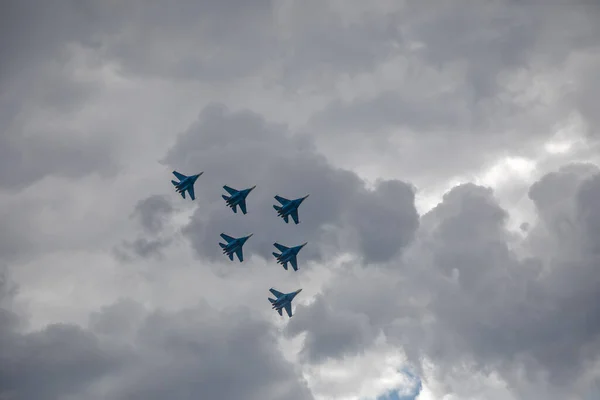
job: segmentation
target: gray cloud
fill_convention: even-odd
[[[114,174],[118,166],[114,158],[111,132],[95,131],[93,137],[87,132],[83,134],[65,124],[56,129],[53,119],[65,121],[82,108],[102,86],[95,82],[73,79],[76,69],[72,61],[74,49],[68,46],[76,44],[85,45],[96,35],[110,28],[100,16],[92,1],[83,3],[73,8],[71,2],[61,0],[50,5],[27,1],[5,1],[0,8],[0,51],[3,61],[0,70],[0,181],[0,187],[21,189],[49,175],[77,178],[94,173]]]
[[[322,296],[318,296],[310,307],[297,306],[296,314],[287,327],[286,333],[292,337],[307,330],[307,334],[300,356],[304,362],[319,363],[331,358],[341,358],[345,355],[359,353],[368,348],[376,338],[377,329],[370,325],[368,315],[333,309],[328,300]]]
[[[181,399],[190,399],[204,396],[212,398],[279,399],[313,399],[311,394],[292,366],[284,360],[274,345],[274,328],[244,308],[222,312],[214,310],[205,304],[179,312],[148,312],[140,305],[130,300],[122,300],[91,315],[91,330],[69,324],[52,324],[42,330],[29,333],[19,333],[16,322],[20,317],[7,308],[7,302],[14,294],[3,274],[0,296],[3,305],[0,309],[0,397],[14,399],[56,399],[71,396],[91,398],[138,399],[161,399],[165,396]]]
[[[172,238],[162,238],[150,239],[143,237],[139,237],[132,241],[126,240],[118,246],[113,249],[113,253],[119,260],[127,262],[133,262],[137,257],[146,258],[144,259],[154,258],[160,260],[164,259],[162,251],[172,243]]]
[[[348,78],[357,89],[335,99],[310,118],[309,130],[316,132],[317,142],[338,160],[350,166],[367,160],[377,165],[391,164],[419,186],[432,183],[431,170],[441,182],[457,175],[465,175],[508,153],[535,158],[541,144],[556,132],[557,126],[573,114],[582,114],[593,127],[589,133],[597,132],[593,95],[596,84],[596,58],[589,45],[600,40],[596,22],[600,9],[590,2],[551,3],[503,1],[475,6],[469,1],[458,1],[439,7],[431,2],[407,5],[399,13],[397,24],[401,26],[404,41],[415,45],[401,47],[391,55],[387,71],[373,71],[371,76]],[[389,72],[394,67],[396,74]]]
[[[67,178],[72,185],[63,196],[90,201],[81,177],[115,174],[124,163],[131,167],[123,181],[102,180],[105,193],[121,193],[147,178],[133,155],[149,160],[148,138],[186,126],[189,109],[172,114],[173,104],[196,107],[215,95],[237,102],[230,107],[211,105],[177,138],[164,163],[184,173],[206,171],[196,185],[195,213],[183,232],[203,261],[223,261],[217,245],[221,231],[235,236],[255,232],[245,252],[270,259],[274,240],[291,245],[310,241],[300,255],[301,270],[311,261],[328,261],[345,251],[356,260],[329,283],[310,306],[299,306],[284,332],[289,336],[307,332],[301,361],[314,364],[365,352],[381,332],[419,367],[423,357],[433,360],[443,384],[462,396],[488,398],[466,384],[463,374],[499,372],[516,398],[584,398],[584,386],[595,382],[591,365],[597,361],[598,233],[597,197],[600,185],[596,166],[570,166],[543,177],[528,191],[539,217],[528,224],[525,241],[505,228],[509,212],[498,205],[491,190],[465,184],[447,194],[440,205],[419,220],[415,210],[415,189],[402,181],[383,181],[368,190],[356,173],[337,168],[333,160],[343,158],[354,168],[369,154],[392,176],[408,176],[412,182],[441,182],[451,175],[469,173],[505,154],[531,156],[571,113],[584,115],[591,136],[596,135],[598,8],[594,2],[501,1],[488,4],[460,1],[451,4],[347,1],[179,1],[166,8],[157,1],[117,2],[59,0],[50,4],[28,1],[4,1],[0,7],[0,186],[2,190],[0,259],[37,262],[41,248],[68,262],[89,257],[64,250],[94,249],[94,265],[115,242],[96,239],[106,233],[89,234],[92,218],[53,231],[45,226],[62,220],[48,198],[57,189],[41,180],[49,176]],[[14,292],[0,279],[0,348],[0,394],[20,398],[151,398],[312,398],[294,367],[283,361],[275,346],[277,332],[250,309],[217,310],[204,305],[181,311],[152,311],[129,299],[92,313],[89,327],[58,323],[28,334],[19,330],[27,321],[13,304]],[[141,201],[134,212],[139,231],[113,249],[119,261],[160,261],[175,238],[166,232],[180,198],[173,192]],[[300,210],[301,225],[285,225],[272,210],[275,194],[291,197],[312,194]],[[259,185],[248,199],[249,215],[232,214],[220,197],[224,183],[237,188]],[[69,313],[64,304],[78,302],[73,293],[24,293],[34,302],[52,302],[58,320]],[[182,268],[147,274],[162,302],[177,309],[180,300],[164,301],[166,282],[181,280]],[[311,137],[294,135],[287,126],[266,122],[285,119],[285,113],[306,116]],[[95,268],[81,263],[82,278],[112,283],[109,268]],[[104,107],[122,95],[135,106],[118,115]],[[73,280],[44,264],[44,277],[53,282]],[[128,207],[108,212],[96,197],[98,215],[109,221]],[[232,280],[211,291],[230,293],[243,285]],[[26,282],[40,267],[26,266],[20,278]],[[235,108],[269,109],[264,118],[250,111],[230,111]],[[132,94],[141,87],[156,103]],[[20,190],[37,182],[46,192]],[[194,293],[209,289],[200,282],[190,285]],[[72,241],[78,244],[58,250],[52,246]],[[73,200],[73,215],[84,214]],[[183,250],[176,262],[189,263]],[[82,303],[99,303],[88,294]],[[88,237],[95,240],[88,246],[80,243]],[[132,125],[148,132],[129,132]],[[167,114],[165,121],[148,115]],[[123,144],[131,141],[138,154]],[[149,192],[165,189],[157,183]],[[117,270],[135,267],[119,264]]]
[[[165,220],[173,213],[174,209],[173,205],[170,203],[165,195],[153,195],[140,201],[139,201],[134,210],[134,216],[137,217],[144,230],[149,233],[157,233],[161,231],[164,225]]]
[[[255,233],[246,246],[246,254],[256,253],[264,257],[270,257],[273,242],[279,240],[291,245],[312,242],[302,253],[303,259],[318,259],[321,254],[319,243],[336,246],[327,240],[330,227],[344,230],[342,249],[362,253],[367,263],[387,261],[410,242],[418,225],[418,217],[414,204],[414,189],[402,181],[383,181],[372,192],[366,189],[364,183],[354,173],[334,168],[316,150],[307,137],[290,136],[285,127],[267,123],[259,115],[249,112],[229,112],[224,106],[212,105],[203,110],[198,121],[178,137],[177,143],[169,152],[165,160],[173,169],[189,174],[206,171],[196,183],[198,207],[191,221],[184,231],[199,255],[213,260],[221,256],[217,243],[221,232],[234,236]],[[272,197],[277,194],[291,199],[311,194],[299,209],[300,224],[296,226],[286,224],[278,218],[271,205],[277,203]],[[256,189],[247,197],[248,215],[235,215],[225,205],[219,194],[225,184],[240,189],[256,185]]]
[[[114,256],[123,261],[130,262],[137,257],[163,259],[162,250],[168,247],[173,241],[172,237],[161,234],[166,223],[176,210],[165,195],[152,195],[137,202],[132,215],[141,226],[142,232],[138,238],[134,240],[125,240],[118,246],[113,249]]]
[[[419,367],[422,356],[431,359],[441,371],[439,377],[446,382],[457,364],[468,365],[474,371],[497,371],[511,386],[517,398],[524,398],[532,383],[538,385],[533,398],[539,398],[545,387],[552,388],[554,399],[584,395],[586,388],[575,387],[577,381],[600,356],[600,347],[597,339],[600,328],[597,317],[598,289],[597,196],[600,190],[600,170],[587,165],[572,165],[545,176],[532,186],[530,195],[540,211],[539,219],[521,246],[527,256],[517,255],[514,249],[514,237],[505,228],[507,213],[496,203],[491,190],[470,184],[456,187],[445,196],[443,202],[423,218],[417,241],[411,245],[401,260],[401,275],[388,275],[387,287],[380,281],[356,276],[346,280],[346,284],[330,286],[304,313],[316,318],[290,322],[290,334],[308,331],[304,352],[311,355],[311,361],[318,362],[325,358],[363,351],[368,341],[355,340],[368,332],[371,337],[383,331],[390,342],[402,345],[412,362]],[[346,325],[345,333],[334,346],[326,346],[328,333],[342,324],[336,319],[363,321],[378,315],[383,316],[364,324]],[[388,296],[376,307],[366,308],[365,304],[375,301],[374,296]],[[560,232],[557,222],[566,218],[570,222]],[[330,318],[318,318],[327,308]],[[554,213],[544,212],[550,205],[554,206]],[[517,373],[523,367],[527,375],[521,376]],[[568,236],[572,240],[557,240]]]

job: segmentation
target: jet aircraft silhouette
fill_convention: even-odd
[[[272,288],[268,290],[273,294],[273,295],[277,297],[276,299],[268,298],[272,305],[273,309],[277,310],[277,311],[281,317],[283,307],[290,318],[293,316],[292,315],[291,303],[295,296],[303,290],[301,289],[294,292],[288,293],[282,293]]]
[[[299,205],[310,195],[307,195],[304,197],[292,200],[289,200],[278,195],[274,196],[274,197],[282,206],[273,205],[273,208],[277,211],[278,215],[283,218],[286,223],[290,222],[289,221],[289,216],[291,216],[295,223],[295,224],[299,224],[298,209]]]
[[[239,206],[243,214],[247,214],[246,199],[248,195],[256,186],[246,189],[240,190],[236,190],[226,185],[222,187],[230,194],[230,196],[222,195],[222,197],[226,202],[227,205],[232,209],[234,213],[237,213],[237,206]]]
[[[178,182],[171,180],[172,183],[175,187],[177,192],[181,194],[181,195],[185,200],[185,191],[189,191],[188,192],[192,201],[195,200],[194,185],[199,176],[203,175],[203,171],[196,175],[188,176],[182,174],[174,170],[173,173],[177,178],[180,181]]]
[[[278,264],[281,264],[286,271],[288,268],[288,261],[296,272],[298,270],[297,259],[297,254],[307,243],[298,246],[292,247],[287,247],[282,245],[278,243],[274,243],[274,245],[281,253],[281,254],[273,252],[272,254],[275,256],[278,261]]]
[[[240,262],[243,262],[243,252],[242,248],[245,243],[253,234],[244,237],[236,238],[227,235],[223,233],[220,235],[225,241],[229,242],[227,244],[219,243],[220,246],[223,250],[223,254],[229,255],[230,260],[233,260],[234,253],[236,255]]]

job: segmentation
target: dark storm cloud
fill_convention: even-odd
[[[146,399],[163,399],[167,397],[181,399],[213,398],[217,399],[242,398],[251,400],[288,398],[295,400],[309,400],[313,397],[291,364],[285,362],[275,345],[275,329],[265,321],[255,318],[248,309],[217,311],[205,305],[175,313],[146,311],[142,306],[130,300],[122,300],[91,315],[91,330],[69,324],[53,324],[39,331],[21,333],[16,329],[19,318],[9,307],[13,293],[3,274],[0,283],[0,398],[19,400],[52,400],[70,395],[79,398]],[[101,393],[96,392],[99,384]]]
[[[518,255],[514,250],[515,238],[505,227],[507,212],[498,205],[489,189],[470,184],[457,187],[448,193],[440,204],[424,217],[415,243],[408,248],[399,263],[402,274],[388,276],[387,286],[364,277],[344,278],[344,288],[332,284],[317,301],[301,312],[316,316],[313,321],[300,319],[289,324],[290,334],[307,331],[304,353],[311,354],[313,361],[364,351],[365,341],[355,340],[368,332],[371,336],[383,331],[391,343],[402,345],[411,361],[419,367],[422,357],[430,359],[441,369],[440,379],[447,382],[456,365],[468,365],[475,371],[497,371],[510,385],[516,396],[525,396],[528,384],[552,388],[553,398],[562,399],[569,395],[583,395],[574,383],[600,355],[600,322],[598,305],[600,301],[600,275],[596,272],[600,257],[598,235],[600,217],[597,208],[600,192],[600,170],[586,165],[572,165],[544,177],[532,186],[530,196],[538,207],[540,220],[534,224]],[[327,345],[327,333],[336,326],[328,326],[328,318],[316,318],[326,309],[335,325],[339,314],[346,320],[363,321],[368,316],[371,325],[347,324],[343,342]],[[380,295],[387,299],[378,301],[379,307],[364,308]],[[519,368],[525,368],[526,376],[518,375]]]
[[[324,245],[339,246],[331,239],[330,230],[343,230],[345,242],[340,244],[343,250],[361,253],[367,263],[387,261],[410,242],[419,222],[414,203],[414,189],[402,181],[383,181],[372,191],[366,189],[363,181],[351,172],[335,168],[318,153],[308,138],[290,135],[285,126],[271,124],[252,112],[229,112],[224,106],[212,105],[203,110],[198,121],[178,137],[176,145],[169,151],[165,161],[174,169],[189,174],[206,171],[196,183],[197,209],[190,223],[184,230],[199,255],[215,259],[221,256],[217,243],[221,231],[235,237],[255,233],[245,247],[246,255],[256,253],[268,258],[273,250],[272,243],[276,241],[289,245],[311,242],[300,255],[304,259],[316,259],[323,255],[319,249]],[[272,207],[276,202],[273,198],[276,194],[291,199],[311,194],[299,209],[300,225],[285,224],[276,214]],[[234,214],[221,199],[223,184],[239,189],[257,185],[247,198],[248,215]]]

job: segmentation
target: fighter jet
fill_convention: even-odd
[[[249,236],[238,238],[234,238],[223,233],[220,235],[225,241],[229,242],[227,244],[219,243],[220,246],[223,250],[223,254],[226,254],[233,262],[233,258],[234,252],[241,263],[243,261],[243,253],[242,248],[245,243],[253,234],[250,234]]]
[[[272,308],[277,310],[280,316],[282,316],[282,310],[284,307],[288,315],[291,319],[292,315],[291,303],[295,296],[303,290],[301,289],[294,292],[284,294],[272,288],[271,287],[270,291],[273,295],[277,297],[277,299],[268,298],[272,305]]]
[[[279,196],[279,195],[273,196],[282,206],[273,205],[273,207],[277,212],[279,216],[283,218],[286,223],[290,222],[289,221],[289,216],[291,216],[295,223],[295,224],[299,224],[298,209],[299,205],[310,195],[307,195],[304,197],[292,200],[289,200]]]
[[[237,213],[237,206],[239,206],[243,214],[247,214],[246,202],[245,200],[248,195],[256,186],[247,189],[241,190],[236,190],[226,185],[222,187],[230,194],[230,196],[222,195],[222,197],[226,202],[227,205],[232,209],[234,213]]]
[[[182,174],[174,170],[173,173],[177,178],[180,181],[178,182],[171,180],[172,183],[175,187],[177,192],[181,194],[181,195],[185,200],[185,191],[189,191],[188,192],[192,201],[195,200],[194,185],[199,176],[203,175],[203,171],[196,175],[188,176]]]
[[[287,262],[291,263],[292,268],[296,271],[298,270],[297,259],[297,254],[307,243],[297,246],[289,248],[278,243],[274,243],[274,246],[282,253],[280,254],[274,252],[272,253],[276,258],[278,260],[278,264],[281,264],[286,271],[288,268]]]

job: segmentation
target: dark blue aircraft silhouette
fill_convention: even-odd
[[[173,173],[177,178],[180,181],[178,182],[171,180],[172,183],[175,187],[177,192],[181,194],[181,195],[185,200],[185,191],[189,191],[188,192],[192,201],[195,200],[194,185],[199,176],[203,175],[203,171],[196,175],[188,176],[182,174],[174,170]]]
[[[241,263],[243,261],[243,253],[242,248],[245,243],[253,234],[251,234],[245,237],[238,238],[234,238],[223,233],[220,235],[225,241],[229,242],[227,244],[219,243],[220,246],[223,250],[223,254],[229,255],[230,260],[234,260],[233,259],[234,252]]]
[[[272,305],[272,308],[277,310],[280,316],[282,316],[282,310],[284,307],[288,315],[288,317],[292,317],[291,303],[295,296],[303,290],[301,289],[294,292],[284,294],[272,288],[271,287],[270,291],[273,295],[277,297],[277,299],[268,298]]]
[[[247,189],[241,190],[236,190],[226,185],[222,187],[230,194],[230,197],[223,195],[222,196],[228,206],[232,209],[234,213],[237,213],[237,206],[239,206],[243,214],[247,214],[246,202],[245,200],[248,195],[256,186]]]
[[[274,243],[274,246],[282,253],[280,254],[274,252],[272,253],[276,258],[278,260],[278,264],[281,264],[285,270],[289,269],[287,263],[290,262],[294,271],[298,271],[297,258],[297,254],[307,243],[297,246],[289,248],[278,243]]]
[[[298,208],[300,205],[309,195],[307,195],[304,197],[292,200],[289,200],[277,195],[273,197],[283,205],[281,206],[273,205],[273,207],[277,212],[279,216],[283,218],[286,223],[290,222],[289,221],[289,216],[291,216],[295,223],[295,224],[299,224],[298,212]]]

